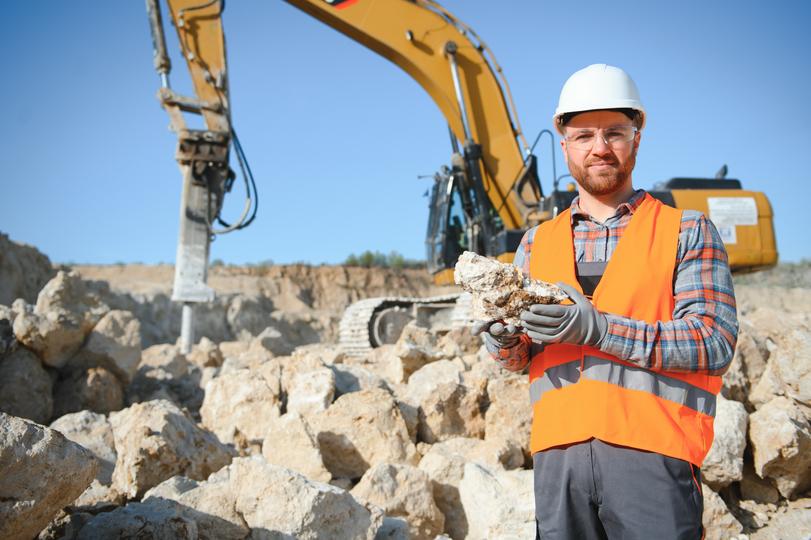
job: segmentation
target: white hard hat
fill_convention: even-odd
[[[632,109],[638,111],[640,118],[640,130],[644,127],[646,118],[645,110],[641,103],[638,90],[634,82],[626,72],[619,68],[605,64],[593,64],[574,73],[566,82],[561,91],[558,106],[553,117],[553,122],[558,131],[562,134],[561,116],[569,113],[608,109]]]

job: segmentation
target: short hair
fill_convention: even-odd
[[[605,110],[622,113],[630,119],[635,127],[641,128],[642,118],[640,112],[635,109],[627,108],[614,108],[610,109],[593,109],[596,110]],[[587,110],[585,111],[579,111],[566,113],[560,116],[558,121],[561,127],[565,127],[572,118],[579,114],[593,111],[591,110]]]

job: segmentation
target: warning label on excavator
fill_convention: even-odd
[[[709,219],[714,223],[724,244],[733,244],[737,242],[736,225],[758,225],[758,215],[756,201],[751,197],[708,197]]]

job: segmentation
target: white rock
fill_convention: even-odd
[[[707,540],[729,540],[735,537],[743,531],[743,527],[738,521],[730,512],[723,499],[708,486],[703,484],[702,488],[703,500],[703,511],[702,522],[705,529],[705,534],[704,538]]]
[[[218,345],[206,337],[202,337],[198,343],[193,347],[191,352],[187,356],[188,361],[196,365],[201,368],[210,367],[218,367],[222,365],[224,358],[223,353]]]
[[[412,466],[397,464],[378,464],[366,472],[361,480],[351,491],[352,495],[360,501],[380,507],[388,516],[404,518],[408,524],[411,538],[415,540],[431,540],[444,529],[444,517],[434,501],[430,479],[426,473]]]
[[[111,372],[101,367],[70,370],[63,372],[54,389],[54,416],[59,417],[66,414],[84,410],[88,410],[103,414],[119,410],[124,407],[124,394],[120,380]]]
[[[743,404],[738,402],[725,399],[722,395],[718,395],[716,413],[714,424],[714,438],[712,446],[701,467],[702,479],[715,490],[719,489],[743,478],[743,457],[747,439],[748,415]]]
[[[309,481],[303,476],[280,466],[268,464],[260,455],[249,458],[238,458],[204,482],[196,482],[180,477],[168,480],[145,495],[143,504],[159,507],[175,502],[176,514],[198,522],[201,538],[230,539],[254,538],[341,539],[373,539],[382,521],[382,514],[372,514],[357,502],[345,491],[326,484]]]
[[[295,412],[304,416],[308,416],[327,409],[332,402],[335,394],[335,374],[327,367],[295,374],[287,390],[287,411]]]
[[[243,443],[261,441],[267,432],[271,420],[281,415],[281,401],[279,391],[263,377],[250,370],[243,369],[221,374],[205,386],[205,396],[200,412],[203,426],[214,432],[221,441],[228,443],[236,443],[242,439]]]
[[[394,399],[384,390],[375,389],[350,393],[340,397],[325,411],[311,419],[326,466],[335,478],[360,478],[368,468],[380,463],[402,463],[416,465],[418,458],[416,448],[410,439],[404,420]]]
[[[526,375],[506,375],[502,373],[499,378],[492,379],[488,382],[487,393],[490,403],[485,416],[485,440],[504,440],[511,441],[519,445],[522,449],[527,463],[531,462],[530,451],[530,437],[532,414],[529,399],[529,383]]]
[[[464,475],[459,485],[460,498],[468,521],[468,540],[483,540],[517,538],[533,538],[535,534],[535,518],[533,480],[533,472],[529,470],[504,471],[488,468],[478,463],[466,463],[464,470]]]
[[[110,370],[126,384],[130,382],[137,371],[141,356],[141,345],[140,322],[129,311],[113,310],[104,315],[95,326],[88,336],[86,343],[76,357],[70,361],[71,366],[86,368],[100,366]]]
[[[752,442],[755,470],[760,477],[772,479],[783,497],[792,498],[811,486],[811,428],[801,409],[790,398],[778,397],[764,405],[750,416],[749,421],[750,438]]]
[[[778,514],[773,517],[766,526],[756,531],[750,535],[749,540],[783,540],[791,538],[801,539],[806,539],[811,538],[811,499],[805,499],[789,503],[788,508],[785,513]]]
[[[92,452],[99,462],[99,467],[95,478],[103,484],[110,485],[117,455],[115,449],[112,427],[107,419],[103,414],[99,414],[89,411],[83,411],[65,415],[57,419],[49,427],[61,433],[68,439],[82,446]]]
[[[24,304],[14,303],[17,316],[14,322],[14,332],[18,340],[34,352],[47,365],[60,368],[79,348],[90,331],[109,309],[96,295],[90,292],[77,273],[60,271],[40,290],[35,307]]]
[[[457,384],[462,383],[462,373],[465,369],[458,364],[448,360],[440,360],[427,365],[414,372],[410,377],[408,383],[408,395],[411,400],[417,403],[421,402],[428,398],[433,394],[436,387],[448,383]]]
[[[419,462],[419,469],[425,471],[432,481],[434,499],[445,517],[445,530],[453,538],[465,538],[468,532],[468,524],[459,495],[459,484],[463,478],[465,462],[474,461],[493,469],[498,469],[504,466],[511,468],[520,467],[523,462],[523,454],[518,446],[505,444],[499,447],[491,442],[468,438],[455,438],[432,445],[430,449]]]
[[[789,328],[782,336],[778,348],[769,360],[774,364],[780,379],[783,383],[787,396],[807,406],[811,406],[811,332],[806,328]]]
[[[519,323],[519,313],[531,304],[541,303],[545,304],[558,303],[567,298],[566,294],[555,285],[536,280],[525,279],[520,269],[511,264],[504,263],[467,251],[458,258],[454,274],[455,283],[462,286],[464,290],[472,293],[472,317],[477,320],[504,320],[511,323]]]
[[[262,446],[262,454],[269,463],[285,467],[300,473],[312,480],[327,483],[331,480],[332,476],[324,465],[320,449],[315,435],[305,419],[295,413],[289,413],[272,420]]]
[[[335,381],[336,397],[352,392],[363,390],[379,388],[387,390],[388,386],[383,378],[369,370],[357,365],[335,364],[329,366],[335,376]]]
[[[0,506],[0,538],[19,539],[32,538],[43,529],[59,510],[70,503],[81,494],[94,478],[98,465],[96,460],[90,451],[70,441],[58,432],[20,418],[0,412]]]
[[[0,410],[10,415],[26,418],[41,424],[47,423],[51,417],[53,409],[52,390],[51,378],[42,366],[38,357],[23,347],[18,346],[10,352],[0,356]]]
[[[109,512],[103,512],[90,519],[78,532],[77,540],[114,540],[127,538],[150,539],[195,540],[199,538],[214,538],[202,535],[195,518],[182,516],[183,510],[177,503],[169,501],[152,502],[147,503],[132,503]],[[236,535],[224,536],[220,538],[245,538]]]
[[[166,479],[181,474],[196,479],[205,479],[210,474],[230,462],[231,457],[227,448],[212,434],[199,428],[184,412],[171,402],[164,400],[155,400],[134,405],[110,416],[117,453],[117,459],[113,477],[113,485],[119,492],[131,497],[139,497],[146,491]]]

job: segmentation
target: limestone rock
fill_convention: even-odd
[[[113,310],[104,315],[88,336],[84,346],[75,358],[71,359],[70,365],[74,367],[93,367],[100,366],[114,373],[125,385],[130,382],[137,371],[141,358],[141,345],[140,322],[129,311]]]
[[[100,464],[95,478],[105,485],[110,485],[112,474],[116,460],[116,453],[112,428],[108,420],[104,415],[85,410],[83,411],[64,415],[53,422],[49,427],[64,435],[67,439],[80,445],[92,452]]]
[[[427,364],[442,358],[441,353],[436,348],[436,337],[427,329],[419,326],[413,321],[405,326],[393,350],[393,355],[399,359],[403,374],[403,380],[408,380],[411,374]]]
[[[436,346],[437,351],[445,358],[463,357],[464,355],[476,354],[481,346],[481,340],[480,336],[474,336],[470,331],[469,326],[452,329],[438,338]]]
[[[419,469],[425,471],[431,479],[434,498],[445,518],[445,530],[453,538],[465,538],[468,532],[468,524],[459,495],[459,485],[464,475],[465,462],[474,461],[493,469],[504,467],[512,469],[520,467],[524,460],[521,449],[513,444],[506,443],[499,445],[478,439],[466,438],[454,438],[432,445],[430,449],[419,462]]]
[[[36,353],[45,364],[54,367],[61,367],[79,348],[90,331],[109,309],[97,296],[91,293],[76,272],[60,271],[40,290],[35,307],[19,310],[14,323],[14,331],[18,340]]]
[[[408,396],[411,401],[419,403],[431,397],[437,387],[444,384],[458,384],[462,383],[462,374],[464,367],[449,360],[440,360],[425,366],[413,373],[409,379],[408,386]]]
[[[777,504],[780,499],[780,492],[773,486],[771,482],[758,476],[754,469],[750,459],[744,463],[743,476],[740,485],[741,498],[763,504]]]
[[[36,537],[37,540],[64,540],[77,538],[80,530],[89,520],[93,518],[93,514],[86,512],[76,512],[68,513],[63,510],[59,512],[55,518]]]
[[[762,375],[754,385],[751,392],[748,397],[750,401],[755,408],[759,408],[776,397],[785,395],[785,389],[776,367],[775,362],[768,362]]]
[[[175,345],[162,344],[152,346],[144,350],[136,373],[131,383],[127,389],[127,399],[129,403],[133,403],[157,399],[167,399],[196,415],[202,404],[204,396],[202,381],[203,370],[212,368],[200,368],[195,365],[190,364]]]
[[[225,443],[234,443],[241,439],[251,442],[260,442],[267,432],[271,419],[279,417],[281,413],[281,400],[278,388],[252,370],[242,369],[227,373],[224,373],[210,381],[205,388],[205,396],[200,412],[203,426],[212,431]]]
[[[289,413],[272,420],[262,446],[262,454],[269,463],[279,465],[293,470],[302,474],[311,480],[328,483],[332,477],[329,471],[325,467],[317,439],[306,420],[296,413]]]
[[[466,251],[458,259],[454,274],[455,283],[462,286],[464,290],[472,293],[472,304],[473,318],[479,320],[502,320],[515,324],[520,322],[519,316],[520,312],[533,304],[542,304],[559,303],[568,297],[558,286],[536,280],[525,279],[520,269],[511,264],[507,264]]]
[[[741,321],[735,352],[729,367],[723,376],[723,384],[722,393],[728,398],[745,404],[749,403],[749,395],[751,390],[760,378],[766,366],[766,360],[763,355],[769,352],[764,351],[753,335],[753,331],[745,321]]]
[[[0,505],[0,538],[28,539],[33,537],[48,524],[58,511],[78,497],[91,482],[96,473],[97,463],[90,451],[70,441],[58,432],[17,417],[0,412]]]
[[[708,540],[729,540],[735,537],[743,531],[742,525],[732,514],[721,497],[706,485],[702,485],[703,503],[703,511],[702,522],[705,529],[704,539]]]
[[[531,462],[529,443],[532,417],[532,413],[529,401],[529,384],[526,375],[506,375],[502,373],[501,377],[492,379],[488,382],[487,393],[490,403],[485,416],[485,440],[508,440],[520,445],[524,453],[527,464]]]
[[[806,539],[811,538],[811,499],[802,499],[789,504],[787,510],[783,513],[778,514],[773,517],[766,526],[756,531],[750,535],[749,540],[783,540],[791,538],[801,539]]]
[[[34,247],[12,241],[6,234],[0,233],[0,304],[10,305],[16,298],[21,298],[28,302],[34,302],[40,290],[53,276],[55,272],[48,257],[41,253]]]
[[[713,443],[702,465],[702,479],[715,490],[741,480],[743,476],[743,457],[747,439],[746,437],[748,418],[745,408],[742,403],[725,399],[721,394],[717,398],[717,405],[714,426],[714,438]]]
[[[124,495],[120,493],[110,485],[102,484],[98,479],[94,479],[90,485],[71,505],[72,507],[79,508],[83,511],[88,511],[95,513],[102,511],[109,511],[119,506],[123,505],[126,501]]]
[[[274,308],[271,299],[261,296],[240,294],[233,297],[227,309],[226,319],[232,335],[241,341],[248,341],[261,334],[271,325],[272,321],[270,314]],[[284,347],[279,347],[279,351],[268,348],[276,354],[288,354],[291,348],[286,343]],[[268,346],[271,342],[270,336],[266,334]],[[275,339],[283,340],[281,334],[275,331],[279,336]]]
[[[268,464],[260,455],[249,458],[236,458],[233,463],[209,477],[207,481],[197,482],[181,477],[171,478],[145,495],[142,505],[150,508],[172,508],[174,516],[198,523],[200,539],[289,538],[312,540],[323,538],[338,539],[372,539],[382,520],[382,514],[372,514],[352,498],[349,493],[329,485],[311,481],[299,474],[279,466]],[[105,515],[115,515],[120,509]],[[131,504],[124,508],[136,506]]]
[[[753,449],[755,470],[760,477],[772,479],[783,497],[792,498],[811,486],[811,428],[801,409],[790,398],[778,397],[764,405],[750,416],[750,437]]]
[[[533,480],[533,472],[529,470],[504,471],[488,468],[478,463],[467,463],[464,468],[464,475],[459,485],[460,498],[468,521],[468,540],[487,540],[497,538],[533,538],[535,534],[535,518]]]
[[[431,444],[456,437],[464,437],[483,438],[485,431],[484,410],[486,406],[486,381],[482,380],[475,386],[453,383],[446,383],[433,387],[433,392],[425,399],[419,403],[419,414],[418,439]]]
[[[158,369],[162,370],[172,377],[182,377],[188,373],[189,363],[176,345],[170,344],[157,344],[149,347],[143,350],[137,367],[137,371],[148,371],[154,369]],[[198,353],[200,349],[196,349]]]
[[[44,425],[52,417],[53,403],[51,395],[52,387],[51,379],[35,355],[23,347],[16,347],[12,351],[0,356],[0,410],[10,415],[29,419]]]
[[[208,367],[217,367],[221,366],[224,360],[224,356],[218,345],[206,337],[202,337],[198,343],[187,356],[188,361],[196,365],[201,368]]]
[[[123,507],[96,515],[79,530],[77,540],[113,540],[126,538],[139,539],[195,540],[199,538],[213,538],[215,537],[202,536],[195,517],[185,517],[179,504],[161,501],[156,503],[130,503]],[[245,538],[232,535],[221,538]],[[204,524],[210,526],[209,521]]]
[[[109,416],[114,435],[115,447],[118,453],[113,478],[113,485],[120,492],[130,497],[139,497],[146,491],[166,479],[179,474],[195,479],[204,479],[231,461],[231,457],[227,448],[219,442],[214,435],[197,427],[191,419],[173,403],[165,400],[156,400],[134,405]]]
[[[327,409],[332,402],[335,394],[335,376],[332,370],[326,367],[310,371],[295,374],[287,390],[287,411],[295,412],[304,416],[308,416]]]
[[[444,518],[433,498],[430,479],[426,473],[410,465],[380,463],[368,470],[360,481],[351,491],[352,495],[363,502],[373,504],[383,509],[387,516],[402,517],[407,521],[411,538],[418,540],[433,540],[435,536],[444,530]]]
[[[769,362],[773,362],[785,389],[785,395],[807,406],[811,406],[811,333],[808,329],[795,327],[787,330],[781,337],[777,350],[773,353]]]
[[[390,394],[383,390],[376,389],[355,392],[341,396],[325,411],[313,417],[311,421],[327,468],[335,478],[361,478],[369,467],[382,463],[393,463],[416,464],[418,458],[415,446],[411,441],[399,408]]]
[[[54,417],[60,417],[69,413],[86,410],[104,414],[119,410],[124,407],[124,393],[119,379],[109,371],[100,367],[95,368],[67,370],[57,382],[54,391]]]
[[[335,378],[335,387],[336,397],[352,392],[363,390],[379,388],[387,390],[388,386],[383,378],[367,369],[357,365],[335,364],[328,367],[333,371]]]

